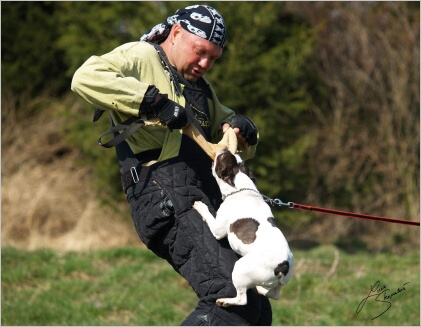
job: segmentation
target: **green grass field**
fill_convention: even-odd
[[[133,247],[82,253],[41,250],[31,252],[8,248],[2,248],[2,283],[1,325],[12,325],[179,325],[196,304],[197,298],[186,282],[167,264],[147,250]],[[320,246],[305,251],[292,248],[295,256],[294,276],[283,290],[279,301],[272,301],[273,313],[273,325],[420,325],[420,255],[418,249],[403,255],[361,252],[349,254],[333,246]]]

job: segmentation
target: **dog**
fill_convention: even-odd
[[[256,287],[257,292],[269,298],[278,299],[282,288],[291,279],[294,262],[294,258],[287,241],[280,229],[276,226],[271,209],[257,189],[254,181],[249,177],[250,173],[247,167],[238,155],[234,155],[229,150],[217,152],[212,167],[212,173],[217,182],[222,194],[223,201],[214,218],[206,204],[200,201],[194,202],[193,207],[208,225],[214,237],[218,240],[227,237],[231,247],[237,253],[242,256],[235,264],[232,274],[232,282],[238,294],[233,298],[223,298],[217,299],[216,304],[222,307],[247,304],[247,298],[246,291],[250,288]]]

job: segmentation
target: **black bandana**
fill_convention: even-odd
[[[179,23],[180,23],[184,30],[203,38],[223,48],[226,40],[226,29],[224,21],[220,13],[210,6],[204,5],[193,5],[177,10],[175,15],[168,17],[164,23],[159,24],[154,27],[147,33],[140,38],[141,41],[147,41],[159,44],[163,42],[168,36],[173,25]]]

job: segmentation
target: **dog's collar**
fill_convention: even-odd
[[[228,197],[237,193],[244,191],[252,191],[260,195],[261,195],[260,192],[254,189],[248,188],[242,188],[238,190],[231,193],[227,195],[222,195],[222,199],[223,201]]]

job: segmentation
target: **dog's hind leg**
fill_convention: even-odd
[[[266,294],[267,297],[270,298],[275,299],[273,300],[278,300],[280,296],[280,292],[282,288],[282,285],[279,285],[269,290]]]
[[[234,284],[236,288],[237,294],[237,296],[233,298],[223,298],[217,299],[216,304],[221,307],[228,307],[232,305],[246,305],[247,303],[247,297],[246,293],[247,291],[247,287],[239,287]]]
[[[269,291],[265,288],[261,286],[256,286],[256,289],[259,294],[266,296],[266,295]]]
[[[241,257],[236,263],[233,270],[232,277],[233,284],[236,289],[237,293],[236,297],[232,298],[221,298],[216,301],[218,306],[227,307],[233,305],[247,305],[247,298],[246,291],[254,285],[249,273],[249,266],[250,262],[248,261],[246,257]]]
[[[280,295],[280,291],[282,287],[283,286],[278,286],[274,287],[269,290],[261,286],[256,286],[256,288],[259,294],[263,295],[269,298],[271,298],[275,300],[278,300]]]

